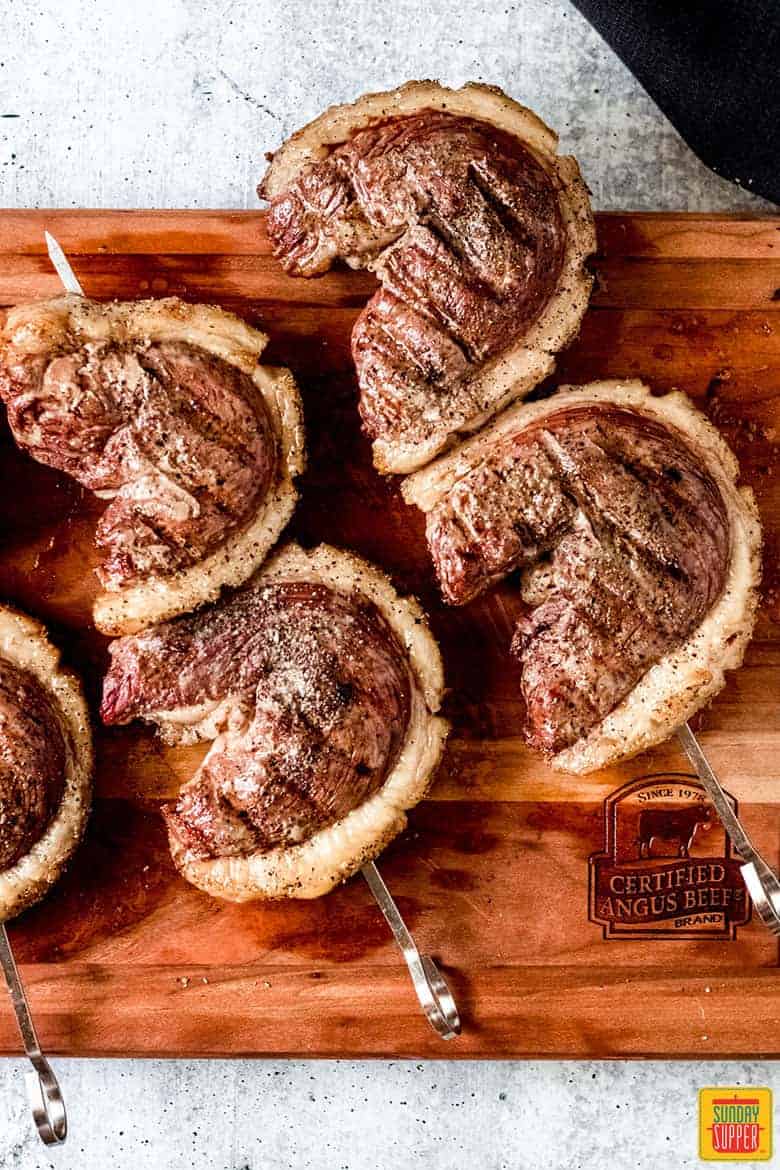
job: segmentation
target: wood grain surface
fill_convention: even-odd
[[[235,906],[210,899],[181,881],[170,863],[158,810],[202,758],[202,748],[166,749],[142,728],[96,729],[98,765],[94,811],[85,843],[54,894],[10,926],[44,1048],[67,1054],[407,1056],[780,1056],[777,943],[755,920],[728,939],[608,939],[588,915],[589,856],[605,848],[605,798],[634,777],[689,771],[674,741],[624,765],[577,779],[554,774],[522,745],[517,671],[505,654],[518,604],[511,584],[459,611],[439,603],[417,513],[403,504],[396,484],[375,474],[357,420],[349,346],[350,326],[375,284],[369,275],[337,271],[313,281],[287,279],[271,255],[261,212],[156,212],[12,211],[0,213],[0,306],[60,292],[42,241],[45,227],[60,240],[89,296],[128,298],[172,294],[231,307],[271,333],[268,359],[290,365],[298,377],[305,403],[310,462],[291,533],[308,544],[322,539],[353,548],[388,569],[399,589],[419,594],[444,652],[453,736],[432,797],[411,813],[409,830],[381,858],[381,868],[421,946],[440,959],[459,1001],[464,1028],[456,1042],[440,1042],[421,1017],[404,967],[365,884],[357,879],[317,902]],[[705,747],[762,851],[776,863],[780,854],[780,589],[777,575],[780,511],[777,441],[780,419],[780,220],[644,214],[599,216],[598,286],[578,340],[559,361],[559,382],[628,374],[689,392],[729,439],[758,498],[766,533],[764,604],[745,666],[697,722]],[[0,437],[0,595],[46,621],[97,704],[107,644],[91,627],[93,528],[102,506],[65,478],[17,453],[3,421]],[[0,1011],[0,1052],[17,1052],[19,1045],[10,1009]]]

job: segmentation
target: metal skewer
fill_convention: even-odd
[[[67,1121],[64,1101],[55,1075],[41,1049],[5,925],[0,923],[0,960],[26,1054],[32,1064],[32,1070],[25,1075],[26,1091],[39,1136],[45,1145],[56,1145],[65,1141],[67,1134]]]
[[[5,925],[0,923],[0,961],[26,1054],[33,1068],[25,1077],[27,1095],[39,1136],[46,1145],[62,1144],[67,1137],[67,1120],[64,1102],[56,1077],[41,1049],[19,972]],[[83,290],[59,244],[49,233],[44,233],[49,256],[66,291],[83,295]]]
[[[459,1035],[461,1030],[459,1013],[449,986],[434,960],[430,956],[421,954],[401,915],[399,910],[375,864],[372,860],[362,867],[362,873],[382,913],[390,928],[407,964],[415,991],[427,1020],[442,1039],[449,1040]]]
[[[676,731],[679,741],[696,772],[728,835],[735,850],[744,863],[741,867],[743,879],[758,913],[765,925],[775,934],[780,935],[780,881],[772,868],[753,845],[751,840],[736,814],[729,798],[721,786],[689,725],[685,723]]]
[[[46,230],[44,234],[49,257],[66,292],[84,295],[83,289],[58,241]]]
[[[369,861],[361,871],[388,924],[407,964],[418,999],[426,1017],[436,1032],[444,1039],[451,1039],[460,1034],[461,1027],[458,1010],[447,982],[432,957],[421,954],[375,864]],[[84,295],[81,285],[60,245],[50,233],[45,232],[48,254],[63,285],[68,292]]]

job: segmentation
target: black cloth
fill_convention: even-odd
[[[576,6],[621,58],[694,151],[714,172],[780,204],[780,0],[599,0],[573,0]]]

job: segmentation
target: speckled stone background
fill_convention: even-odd
[[[0,206],[251,207],[265,152],[326,105],[412,78],[435,76],[453,85],[472,78],[496,83],[532,106],[560,132],[564,148],[577,153],[598,207],[634,209],[759,210],[768,206],[712,175],[697,161],[613,54],[565,0],[526,0],[520,3],[438,0],[293,0],[4,0],[0,29]],[[23,1093],[21,1062],[0,1061],[0,1169],[257,1170],[261,1167],[324,1170],[386,1170],[424,1165],[432,1170],[549,1170],[587,1168],[674,1170],[697,1165],[697,1087],[709,1084],[778,1084],[777,1064],[570,1063],[98,1062],[59,1060],[57,1067],[69,1107],[71,1134],[67,1146],[48,1155],[33,1134]]]

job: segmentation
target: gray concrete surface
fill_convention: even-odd
[[[388,1063],[382,1062],[110,1062],[58,1061],[70,1105],[72,1135],[66,1147],[49,1154],[33,1140],[13,1063],[0,1064],[0,1167],[29,1170],[323,1170],[595,1170],[679,1170],[704,1166],[697,1154],[697,1096],[700,1085],[771,1084],[774,1068],[761,1063],[659,1063],[465,1062]]]
[[[337,0],[267,0],[262,4],[243,0],[43,0],[6,0],[0,31],[0,203],[17,206],[152,206],[255,207],[255,186],[263,168],[263,153],[328,105],[414,78],[437,77],[450,85],[476,79],[496,83],[537,110],[561,135],[564,146],[577,154],[599,207],[695,210],[749,207],[752,197],[711,174],[690,152],[601,39],[565,0],[526,0],[520,3],[438,0]]]
[[[599,208],[713,210],[762,209],[761,202],[712,175],[696,160],[616,58],[565,0],[483,3],[478,0],[396,0],[392,3],[315,0],[204,0],[4,0],[0,28],[0,206],[253,206],[264,152],[328,104],[414,77],[436,76],[449,83],[478,79],[497,83],[538,110],[578,156]],[[258,1170],[262,1167],[326,1170],[369,1170],[424,1165],[434,1170],[591,1168],[672,1170],[697,1165],[696,1092],[701,1084],[778,1084],[776,1064],[483,1063],[145,1062],[57,1061],[71,1116],[71,1137],[66,1148],[47,1156],[32,1132],[23,1095],[21,1063],[0,1061],[0,1170],[31,1170],[44,1167],[133,1170]]]

